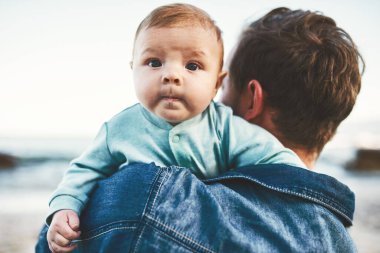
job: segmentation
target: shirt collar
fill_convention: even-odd
[[[207,107],[207,109],[201,113],[193,117],[174,126],[170,124],[170,123],[156,115],[148,110],[142,105],[140,103],[140,110],[142,114],[149,122],[157,127],[158,127],[165,130],[180,129],[187,128],[193,125],[195,125],[199,123],[206,116],[209,109],[209,107]]]

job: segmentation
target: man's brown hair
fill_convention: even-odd
[[[135,41],[142,30],[154,27],[159,28],[187,27],[201,26],[202,27],[209,30],[214,33],[218,42],[220,46],[221,53],[220,58],[220,69],[223,65],[223,42],[220,28],[216,25],[214,20],[209,16],[207,12],[199,8],[189,4],[176,3],[174,4],[164,5],[159,7],[155,9],[146,17],[142,21],[138,27],[135,36]]]
[[[252,78],[259,81],[266,95],[265,102],[277,112],[273,118],[274,122],[282,137],[294,144],[312,151],[320,152],[325,144],[331,139],[341,121],[348,116],[354,105],[361,86],[361,72],[359,68],[360,60],[364,71],[364,62],[354,43],[349,35],[342,29],[337,26],[334,20],[319,13],[300,10],[293,11],[286,8],[278,8],[268,13],[264,17],[253,23],[242,33],[241,39],[229,66],[230,78],[236,89],[242,92]]]

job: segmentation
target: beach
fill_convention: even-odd
[[[39,192],[27,193],[23,191],[21,192],[13,192],[9,195],[2,192],[0,195],[0,199],[1,203],[6,203],[6,207],[0,211],[1,220],[0,221],[0,253],[27,253],[34,252],[34,246],[36,242],[38,233],[42,226],[46,211],[44,207],[46,207],[46,201],[50,193],[46,192]]]
[[[73,142],[67,141],[54,146],[52,142],[33,144],[33,151],[27,148],[28,145],[7,144],[8,152],[14,154],[15,152],[26,158],[24,162],[20,163],[16,168],[0,170],[0,253],[25,253],[34,252],[34,246],[37,239],[38,233],[42,226],[48,209],[48,198],[60,180],[71,158],[80,153],[89,140]],[[380,172],[354,172],[343,169],[342,164],[344,159],[339,158],[342,152],[329,150],[326,154],[322,156],[316,167],[315,171],[333,176],[350,187],[356,196],[356,209],[354,219],[354,224],[349,231],[360,253],[380,253],[380,245],[377,241],[380,237]],[[2,144],[0,139],[0,151],[2,151]]]
[[[28,163],[16,168],[0,171],[0,201],[1,205],[0,212],[0,253],[27,253],[34,252],[34,246],[37,240],[38,233],[42,226],[48,209],[48,200],[52,192],[62,176],[64,171],[68,164],[68,161],[62,160],[53,160]]]

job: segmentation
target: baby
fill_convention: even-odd
[[[81,156],[72,162],[57,190],[53,193],[47,222],[51,223],[48,234],[49,249],[56,252],[69,252],[77,246],[70,241],[79,238],[79,216],[98,180],[109,176],[117,171],[120,166],[138,162],[149,163],[154,162],[160,166],[175,165],[190,168],[195,175],[201,178],[215,177],[227,170],[248,165],[267,163],[284,163],[300,167],[305,167],[298,157],[291,151],[283,147],[279,141],[263,129],[234,116],[229,108],[212,101],[218,90],[226,73],[222,71],[223,59],[223,44],[220,30],[206,12],[196,7],[186,4],[173,4],[160,7],[154,10],[142,21],[137,30],[134,43],[132,67],[136,94],[140,103],[126,109],[104,124],[93,143]]]

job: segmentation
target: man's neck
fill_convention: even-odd
[[[287,140],[283,135],[277,128],[275,124],[273,123],[272,118],[270,113],[264,113],[259,117],[255,118],[254,120],[250,121],[252,123],[260,126],[264,128],[271,133],[286,147],[290,149],[295,152],[298,156],[305,164],[308,169],[313,169],[316,161],[319,156],[319,152],[318,152],[314,150],[310,150],[300,145],[298,145],[292,142]]]
[[[316,161],[320,153],[317,151],[308,149],[303,146],[288,140],[278,129],[272,120],[276,112],[276,111],[268,107],[264,107],[263,112],[259,115],[248,121],[251,123],[258,125],[262,127],[271,133],[286,147],[290,149],[295,152],[298,156],[305,164],[308,169],[313,169]]]
[[[309,149],[303,146],[293,142],[289,141],[284,137],[282,136],[277,132],[274,133],[276,134],[274,134],[282,144],[286,147],[290,149],[297,154],[297,155],[302,161],[306,166],[309,170],[314,169],[316,161],[318,158],[320,153],[318,151]]]
[[[312,152],[304,150],[306,149],[300,148],[294,148],[287,146],[289,148],[294,151],[305,164],[308,169],[313,169],[315,165],[315,163],[318,157],[318,153],[316,152]]]

